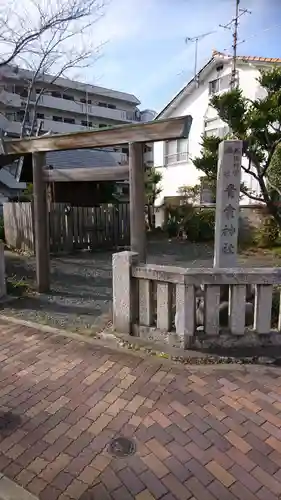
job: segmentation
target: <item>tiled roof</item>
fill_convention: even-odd
[[[54,151],[46,153],[46,162],[47,166],[51,166],[56,169],[59,168],[61,169],[66,168],[90,168],[95,167],[118,166],[115,155],[108,151],[100,150],[78,149],[79,150],[58,151]]]
[[[255,61],[260,62],[277,63],[281,63],[281,58],[270,58],[255,56],[243,56],[239,55],[238,57],[237,55],[237,59],[243,61],[250,61],[248,62]],[[225,54],[216,50],[213,50],[212,55],[214,57],[216,56],[229,58],[233,57],[229,54]]]
[[[175,106],[179,99],[181,99],[189,90],[190,85],[195,83],[196,79],[193,77],[174,97],[157,115],[155,118],[156,119],[162,118],[165,113],[171,106]],[[206,69],[216,62],[216,59],[222,60],[223,59],[230,61],[232,59],[232,55],[223,53],[218,51],[214,49],[211,57],[198,73],[197,77],[201,75]],[[267,58],[255,56],[237,56],[237,59],[244,62],[258,62],[277,63],[281,63],[281,58]]]

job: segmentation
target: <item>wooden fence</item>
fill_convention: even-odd
[[[70,253],[76,250],[88,249],[86,250],[111,249],[128,246],[130,241],[129,203],[119,203],[121,204],[111,205],[104,204],[97,207],[73,207],[63,204],[50,204],[49,209],[49,229],[50,251],[54,253],[66,252]],[[6,243],[13,248],[34,253],[34,241],[33,204],[27,202],[23,203],[4,203],[3,211]]]

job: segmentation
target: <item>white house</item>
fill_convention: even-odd
[[[166,106],[155,118],[160,119],[191,115],[193,119],[189,138],[176,141],[159,142],[154,144],[154,166],[159,168],[163,174],[162,185],[163,190],[156,204],[159,208],[163,203],[166,197],[177,196],[179,187],[184,186],[193,186],[199,183],[199,179],[202,175],[192,163],[192,159],[200,155],[202,134],[224,136],[228,131],[226,124],[218,118],[216,111],[209,104],[211,96],[218,93],[222,93],[230,89],[230,84],[232,65],[232,57],[213,50],[212,57],[199,72],[196,78],[192,79]],[[261,69],[277,64],[281,65],[281,59],[266,58],[246,56],[237,56],[237,81],[245,96],[252,99],[263,96],[264,91],[257,81]],[[252,191],[259,192],[258,184],[252,176],[245,174],[242,179]],[[208,192],[202,190],[201,203],[208,203],[210,200]],[[252,204],[252,200],[243,198],[243,204]]]

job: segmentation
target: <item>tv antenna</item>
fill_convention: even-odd
[[[207,32],[203,34],[198,35],[193,37],[187,37],[185,38],[185,42],[186,44],[190,43],[194,43],[195,44],[194,63],[194,78],[197,83],[198,83],[197,73],[198,55],[198,43],[206,37],[216,32],[216,30],[212,30],[214,31]]]
[[[225,29],[232,30],[232,34],[233,42],[232,47],[233,51],[232,66],[231,79],[230,84],[232,89],[236,87],[237,81],[236,67],[237,65],[237,54],[238,36],[239,20],[243,15],[252,13],[248,10],[239,8],[240,0],[235,0],[235,16],[228,24],[224,25],[218,25]]]

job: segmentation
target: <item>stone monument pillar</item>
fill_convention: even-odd
[[[219,147],[217,180],[216,197],[215,239],[214,258],[214,267],[227,268],[235,267],[237,263],[238,228],[239,222],[239,203],[241,176],[241,167],[243,142],[239,140],[225,140],[220,143]]]

